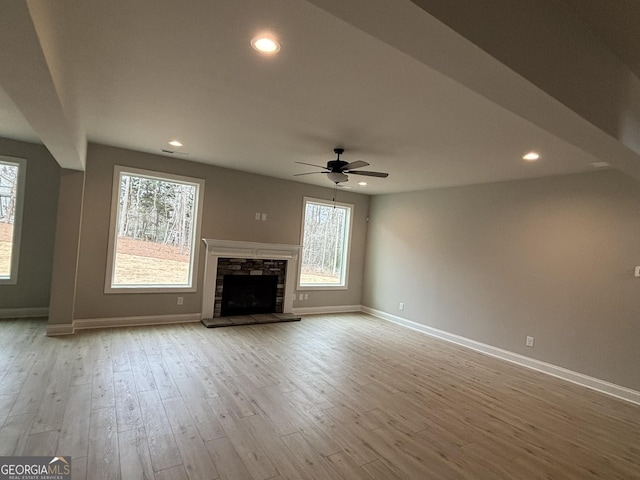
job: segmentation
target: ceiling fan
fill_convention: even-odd
[[[326,174],[329,179],[336,184],[346,182],[348,181],[348,174],[352,174],[375,177],[384,178],[388,177],[388,173],[370,171],[356,170],[357,169],[368,166],[369,163],[362,161],[347,162],[340,159],[340,157],[344,152],[344,148],[334,148],[334,152],[338,157],[334,160],[328,161],[326,167],[303,162],[294,162],[299,164],[311,166],[323,169],[323,171],[294,174],[294,176],[298,176],[321,173]]]

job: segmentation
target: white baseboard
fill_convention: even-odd
[[[48,307],[34,307],[30,308],[0,308],[0,318],[19,318],[42,317],[48,317],[49,311]]]
[[[65,323],[57,325],[47,325],[47,337],[53,337],[59,335],[70,335],[76,332],[76,330],[88,330],[94,328],[127,327],[139,327],[145,325],[165,325],[173,323],[195,323],[200,321],[200,313],[188,313],[181,315],[154,315],[135,317],[90,318],[80,318],[73,321],[73,323]]]
[[[464,337],[450,333],[409,320],[378,310],[363,306],[361,311],[377,317],[418,331],[471,349],[498,358],[578,384],[592,389],[636,404],[640,404],[640,392],[576,372],[561,367],[505,350]]]
[[[73,324],[51,324],[46,326],[46,336],[55,336],[70,335],[74,333],[74,328]]]
[[[73,321],[74,330],[116,327],[124,327],[152,325],[188,323],[201,322],[201,313],[191,313],[193,314],[140,316],[128,317],[97,318],[91,319],[77,319]]]
[[[331,306],[309,307],[300,307],[292,309],[292,313],[296,315],[326,314],[335,313],[343,313],[358,312],[362,311],[362,305],[340,305],[338,306]]]

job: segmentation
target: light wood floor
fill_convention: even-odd
[[[208,329],[199,324],[86,331],[68,337],[46,338],[44,320],[0,321],[0,455],[73,455],[73,479],[251,479],[255,480],[344,479],[392,480],[403,479],[640,479],[640,407],[360,314],[307,317],[295,323]]]

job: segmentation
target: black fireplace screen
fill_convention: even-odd
[[[221,305],[221,316],[246,315],[265,313],[272,313],[276,311],[276,304],[278,275],[224,275],[223,280],[223,287]]]

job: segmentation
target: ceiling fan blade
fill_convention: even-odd
[[[343,166],[342,171],[347,171],[353,169],[369,166],[369,163],[359,160],[347,164]]]
[[[351,171],[347,173],[351,174],[367,176],[375,177],[384,178],[388,177],[390,175],[388,173],[369,171]]]
[[[295,176],[300,176],[314,174],[322,173],[325,174],[329,172],[308,172],[306,173],[301,173],[292,175]]]
[[[302,162],[297,161],[293,163],[311,166],[328,170],[326,166],[321,166],[313,164]]]

